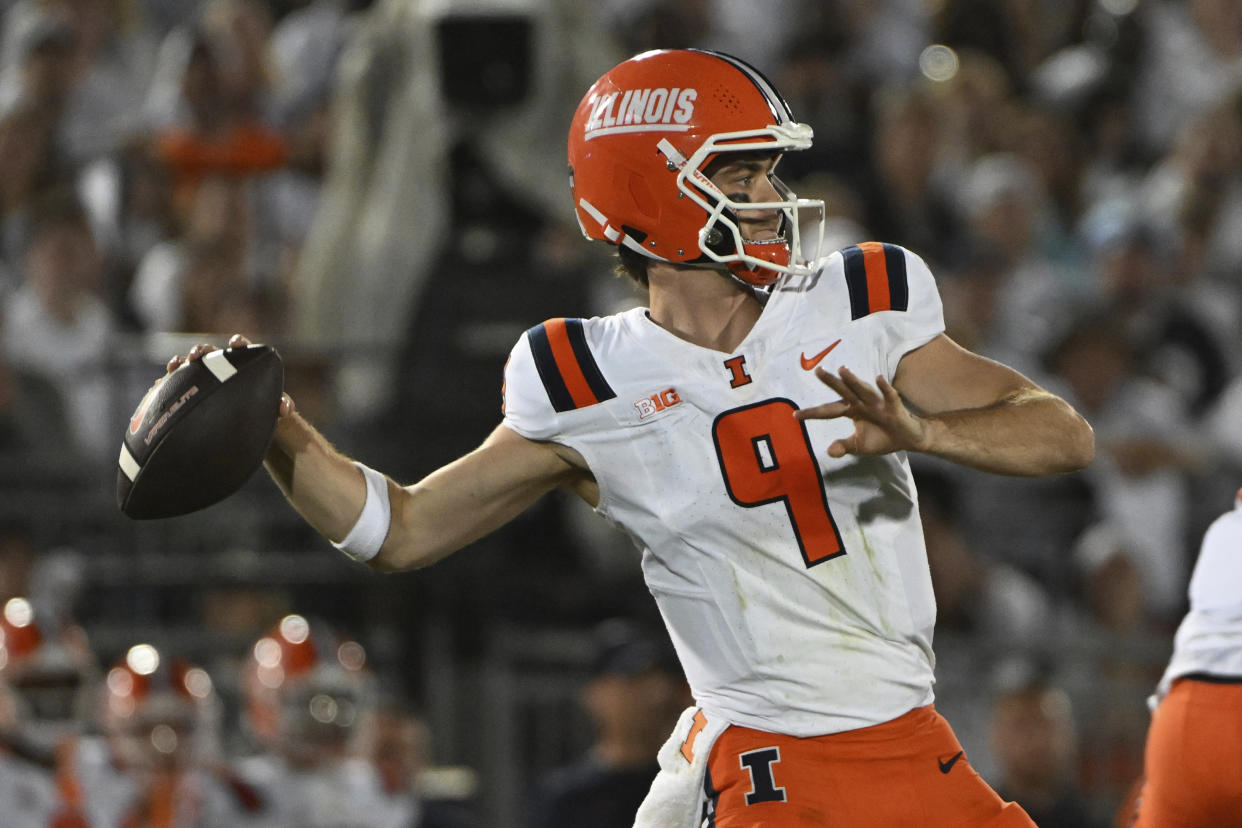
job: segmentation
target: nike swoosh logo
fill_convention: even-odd
[[[832,343],[823,350],[809,359],[804,353],[800,355],[801,361],[801,366],[803,370],[810,371],[832,351],[842,340],[838,339]]]
[[[942,774],[948,774],[952,769],[957,761],[964,755],[964,751],[960,751],[947,761],[938,759],[939,769]]]

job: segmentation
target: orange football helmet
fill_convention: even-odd
[[[20,734],[25,743],[50,750],[64,738],[78,733],[89,721],[89,696],[96,673],[93,656],[83,630],[71,624],[58,625],[40,617],[32,603],[24,597],[12,597],[0,609],[0,726]]]
[[[255,644],[244,668],[245,722],[251,735],[262,747],[305,762],[346,749],[354,736],[363,713],[370,707],[373,693],[373,676],[365,666],[366,652],[360,643],[339,635],[321,620],[311,621],[296,613],[285,617]]]
[[[689,49],[649,51],[623,62],[601,77],[588,91],[576,110],[569,133],[570,184],[579,223],[586,238],[622,245],[653,259],[686,264],[721,265],[749,285],[768,286],[783,274],[806,274],[822,243],[824,202],[798,198],[773,176],[771,180],[782,200],[745,204],[732,201],[707,178],[703,168],[722,152],[769,152],[777,154],[811,147],[812,127],[795,122],[785,101],[762,73],[741,60],[722,53]],[[769,240],[744,239],[737,218],[738,210],[780,210],[783,217],[781,237]]]
[[[211,677],[204,669],[181,658],[167,657],[149,643],[132,645],[108,672],[103,686],[100,724],[110,743],[116,760],[128,768],[184,766],[211,756],[218,750],[219,702]]]

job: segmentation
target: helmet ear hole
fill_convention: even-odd
[[[734,211],[725,209],[721,214],[723,220],[716,220],[706,231],[703,238],[704,246],[714,254],[724,256],[738,252],[736,242],[731,227],[737,226],[737,218]]]
[[[725,235],[718,221],[706,232],[704,241],[707,247],[718,254],[724,254],[722,247]]]

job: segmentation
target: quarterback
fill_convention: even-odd
[[[895,245],[869,242],[832,252],[821,251],[823,204],[794,196],[774,174],[782,153],[809,148],[812,135],[758,70],[728,55],[700,50],[664,50],[640,54],[609,71],[588,90],[571,121],[568,156],[572,199],[585,236],[617,246],[623,267],[648,288],[650,306],[603,318],[548,320],[531,328],[514,346],[504,375],[504,421],[472,452],[407,486],[342,456],[285,401],[266,467],[300,514],[344,552],[383,572],[426,566],[498,528],[555,487],[575,493],[631,536],[697,701],[660,754],[662,770],[637,818],[641,826],[1032,826],[1019,805],[1003,802],[972,769],[952,731],[934,709],[932,641],[935,607],[907,452],[920,451],[991,473],[1034,476],[1074,471],[1091,462],[1092,429],[1066,402],[1003,365],[973,354],[946,337],[935,279],[918,255]]]

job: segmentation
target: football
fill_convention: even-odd
[[[277,351],[269,345],[252,345],[210,352],[198,360],[188,361],[155,382],[136,407],[124,435],[117,471],[117,500],[122,513],[133,519],[168,518],[204,509],[238,490],[260,465],[275,428],[284,384],[284,365]]]

